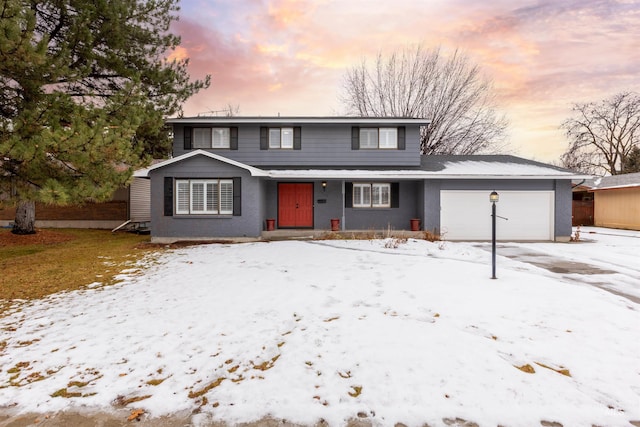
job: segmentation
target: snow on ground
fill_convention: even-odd
[[[580,241],[568,246],[551,243],[517,244],[520,248],[543,252],[548,255],[582,263],[592,266],[615,272],[615,275],[587,275],[575,274],[566,276],[580,282],[594,284],[607,289],[611,289],[636,298],[636,302],[640,300],[640,231],[610,229],[595,227],[581,227],[579,231]]]
[[[483,425],[531,426],[546,420],[569,426],[624,426],[640,417],[640,305],[608,291],[499,257],[499,280],[489,280],[491,255],[482,245],[462,243],[434,243],[412,240],[391,249],[385,240],[365,241],[298,241],[200,246],[171,250],[146,263],[144,274],[128,271],[117,285],[59,294],[42,300],[17,304],[12,312],[0,320],[0,407],[15,407],[19,411],[43,412],[85,407],[108,410],[118,403],[144,409],[154,416],[202,407],[193,421],[225,420],[232,423],[252,421],[267,415],[309,425],[323,418],[331,425],[343,425],[347,419],[365,417],[375,425],[443,425],[445,418],[462,418]],[[588,242],[567,244],[521,244],[581,261],[615,265],[615,274],[600,274],[598,280],[615,282],[621,273],[628,278],[637,270],[640,238],[592,234]]]

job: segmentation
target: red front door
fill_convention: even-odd
[[[278,227],[283,228],[290,227],[309,228],[313,227],[313,183],[278,183]]]

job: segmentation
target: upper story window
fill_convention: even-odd
[[[293,149],[294,144],[293,143],[293,128],[269,128],[269,149]]]
[[[228,149],[237,150],[238,132],[237,127],[184,127],[184,149]]]
[[[260,150],[301,150],[301,127],[260,127]]]
[[[360,128],[360,142],[359,149],[397,149],[398,147],[397,128]]]
[[[405,150],[405,127],[352,127],[352,150],[376,150],[380,149]]]
[[[230,148],[230,128],[193,128],[193,148]]]

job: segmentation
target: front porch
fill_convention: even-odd
[[[262,240],[270,241],[287,240],[301,240],[344,239],[380,239],[392,237],[395,238],[412,238],[421,239],[425,238],[425,231],[395,230],[391,229],[369,230],[347,230],[335,231],[316,229],[278,229],[271,231],[262,231],[261,236]]]

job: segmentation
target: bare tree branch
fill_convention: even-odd
[[[623,92],[601,101],[573,105],[574,117],[567,119],[561,126],[569,140],[569,146],[561,158],[563,165],[569,168],[595,174],[609,174],[613,175],[624,173],[625,165],[634,148],[640,146],[640,96],[632,92]]]
[[[349,113],[366,117],[415,117],[431,119],[431,124],[421,129],[421,154],[460,154],[493,153],[503,150],[507,122],[504,116],[498,114],[495,109],[491,82],[482,77],[479,67],[471,63],[468,58],[457,50],[449,57],[443,56],[439,48],[426,51],[421,45],[395,52],[386,58],[379,53],[373,65],[369,65],[365,59],[345,73],[343,101]]]

